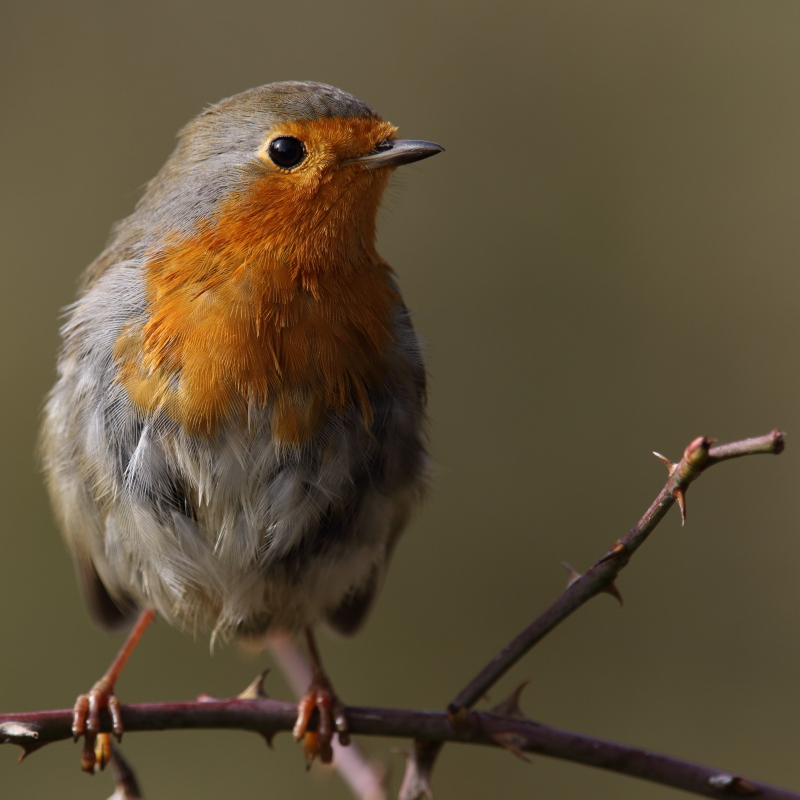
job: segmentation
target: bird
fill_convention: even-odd
[[[55,384],[45,404],[41,437],[43,471],[56,518],[73,559],[80,587],[94,622],[111,631],[135,624],[126,643],[104,676],[74,703],[73,734],[84,737],[81,765],[89,773],[106,761],[99,712],[107,707],[118,739],[124,730],[114,683],[143,630],[156,615],[187,631],[210,631],[210,637],[261,645],[273,634],[305,635],[314,679],[299,704],[295,738],[303,740],[307,758],[331,762],[333,738],[348,743],[347,716],[322,666],[313,631],[320,623],[346,635],[360,628],[383,582],[394,547],[428,484],[430,468],[426,442],[426,375],[422,351],[392,269],[375,249],[376,214],[394,168],[443,152],[434,142],[397,138],[397,128],[349,93],[319,82],[268,83],[210,105],[179,132],[177,145],[129,216],[114,226],[105,249],[84,272],[77,299],[66,309]],[[316,732],[308,729],[315,708],[320,714]]]

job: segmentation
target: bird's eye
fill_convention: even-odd
[[[295,167],[305,158],[306,152],[302,142],[296,138],[288,136],[282,136],[274,139],[268,146],[268,154],[273,163],[282,168],[287,169]]]

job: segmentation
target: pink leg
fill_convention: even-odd
[[[145,630],[155,617],[155,610],[147,609],[141,613],[125,642],[107,671],[93,686],[88,693],[79,695],[73,709],[72,733],[76,741],[83,734],[84,746],[81,757],[81,767],[86,772],[93,772],[97,763],[102,770],[110,756],[110,740],[107,734],[100,734],[100,710],[106,706],[112,719],[112,730],[118,741],[121,741],[123,730],[119,701],[114,694],[115,684],[125,664]]]
[[[296,741],[303,740],[306,758],[309,766],[315,757],[319,757],[321,762],[327,764],[331,763],[333,756],[331,744],[334,734],[338,733],[340,743],[346,746],[349,742],[349,732],[344,707],[334,692],[332,685],[323,668],[312,630],[307,628],[305,632],[312,672],[312,681],[307,693],[298,704],[298,714],[293,733]],[[319,715],[317,732],[307,731],[308,725],[315,708]]]

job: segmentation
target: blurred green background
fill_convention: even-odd
[[[690,492],[687,527],[673,511],[618,581],[626,606],[603,595],[549,636],[492,694],[493,703],[530,675],[523,709],[538,720],[708,763],[778,784],[800,788],[800,533],[798,529],[800,390],[800,3],[765,0],[446,2],[70,2],[6,0],[0,12],[2,314],[2,559],[0,563],[0,709],[14,711],[65,707],[100,675],[120,642],[91,628],[49,510],[33,452],[43,397],[53,380],[59,309],[72,300],[78,275],[102,248],[111,223],[126,215],[173,147],[174,132],[208,103],[270,80],[314,79],[350,90],[400,127],[401,135],[441,142],[447,154],[399,171],[382,215],[379,249],[396,269],[429,353],[431,442],[439,470],[430,497],[399,547],[387,586],[365,630],[351,642],[322,637],[325,661],[343,699],[351,704],[442,708],[475,671],[555,597],[565,584],[562,559],[583,570],[640,517],[667,477],[651,449],[675,457],[700,433],[728,441],[784,427],[790,434],[786,455],[733,462],[714,469]],[[270,753],[257,736],[224,732],[129,735],[124,745],[149,798],[347,798],[339,778],[317,767],[306,775],[299,750],[283,735]],[[447,746],[435,775],[436,798],[674,798],[677,792],[541,757],[528,766],[502,751]],[[235,695],[270,660],[243,657],[233,645],[209,656],[208,645],[158,624],[147,635],[118,686],[124,702]],[[109,775],[89,779],[78,771],[78,746],[59,743],[16,765],[17,748],[0,748],[0,784],[4,798],[105,799],[113,789]],[[364,743],[389,768],[394,792],[404,767],[388,741]],[[277,674],[267,679],[270,695],[289,696]]]

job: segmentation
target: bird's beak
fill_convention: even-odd
[[[359,158],[349,159],[344,163],[361,164],[369,170],[387,167],[394,167],[424,159],[444,151],[443,147],[433,142],[418,140],[396,139],[386,141],[378,145],[375,152]]]

